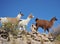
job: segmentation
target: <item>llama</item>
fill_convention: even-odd
[[[2,24],[10,22],[8,23],[10,23],[14,24],[18,22],[20,19],[22,15],[23,17],[23,14],[19,13],[16,18],[6,17],[2,17],[1,16],[0,21]]]
[[[35,24],[32,24],[31,26],[31,30],[33,34],[36,33],[37,33]]]
[[[50,21],[38,19],[38,18],[35,19],[36,23],[36,28],[37,26],[36,31],[37,31],[39,27],[43,28],[45,33],[47,29],[48,33],[49,31],[49,27],[50,29],[53,25],[54,21],[57,21],[57,18],[55,17],[53,17]]]
[[[21,26],[25,31],[25,26],[27,26],[29,22],[34,16],[32,16],[31,14],[26,18],[28,19],[23,19],[19,21],[18,26],[20,29],[21,31]]]

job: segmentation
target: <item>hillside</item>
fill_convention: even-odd
[[[32,32],[28,32],[27,30],[19,30],[16,25],[11,25],[11,23],[7,23],[7,24],[1,26],[0,31],[0,44],[60,44],[59,40],[60,42],[60,35],[58,36],[54,39],[53,38],[50,33],[50,37],[49,34],[43,34],[45,33],[42,34],[38,33],[38,32],[33,34]],[[48,38],[48,36],[49,36],[49,37]]]

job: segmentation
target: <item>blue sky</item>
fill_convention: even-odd
[[[55,22],[53,26],[53,27],[57,27],[60,23],[60,0],[0,0],[0,17],[8,17],[6,16],[11,17],[16,17],[19,12],[21,11],[21,12],[25,15],[21,18],[26,19],[31,12],[33,16],[34,14],[34,18],[32,19],[31,20],[28,25],[28,32],[30,29],[30,27],[32,23],[35,23],[35,19],[37,18],[42,19],[49,20],[53,17],[56,16],[58,20],[58,21]],[[42,33],[43,31],[40,27],[38,31]]]

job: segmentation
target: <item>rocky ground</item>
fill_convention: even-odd
[[[19,36],[12,36],[11,34],[9,35],[10,39],[10,41],[8,41],[8,40],[1,37],[0,38],[0,44],[60,44],[60,42],[56,41],[55,42],[52,40],[51,40],[47,37],[48,35],[47,34],[43,34],[37,33],[34,34],[30,32],[28,32],[24,30],[23,30],[17,35]]]

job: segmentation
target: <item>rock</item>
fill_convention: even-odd
[[[22,31],[21,31],[20,35],[19,33],[16,39],[10,34],[9,37],[10,37],[10,41],[8,43],[5,39],[6,42],[4,43],[9,44],[52,44],[52,41],[51,43],[48,37],[48,34],[44,34],[36,33],[38,34],[34,33],[34,34],[26,31],[24,30]],[[1,40],[0,39],[0,44],[2,44]]]

